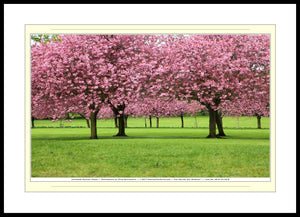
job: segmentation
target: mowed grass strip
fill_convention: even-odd
[[[129,138],[111,137],[117,133],[116,128],[98,128],[98,140],[89,140],[90,132],[89,128],[37,128],[31,130],[32,139],[31,146],[31,177],[269,177],[269,162],[270,156],[269,129],[228,129],[224,132],[228,135],[223,139],[206,139],[209,129],[175,128],[127,128],[126,132]]]

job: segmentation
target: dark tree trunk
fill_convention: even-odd
[[[119,131],[118,134],[114,136],[126,136],[125,131],[125,118],[123,113],[118,117],[119,125],[119,129],[118,127]]]
[[[209,136],[208,134],[207,138],[217,138],[216,131],[216,113],[209,105],[208,109],[209,113]]]
[[[118,118],[116,117],[114,118],[115,128],[118,128]]]
[[[152,118],[150,114],[149,118],[150,124],[150,128],[152,128]]]
[[[181,128],[184,128],[184,121],[182,113],[181,116]]]
[[[258,129],[261,129],[261,116],[259,115],[257,115],[257,123]]]
[[[126,136],[125,131],[125,116],[124,114],[125,106],[124,102],[122,105],[118,105],[116,108],[109,100],[108,102],[110,105],[112,110],[115,115],[115,117],[118,117],[118,133],[114,136]]]
[[[147,119],[145,117],[145,128],[147,128]]]
[[[90,128],[90,126],[89,119],[86,119],[87,127]]]
[[[34,128],[34,119],[35,119],[32,115],[31,120],[32,128]]]
[[[86,119],[86,124],[87,122],[87,127],[90,128],[90,126],[89,119],[84,118],[86,117],[84,115],[80,114],[79,114],[82,118]]]
[[[90,116],[91,124],[91,135],[90,139],[95,139],[99,138],[97,136],[97,115],[98,111],[94,112],[92,112]]]
[[[124,115],[124,125],[126,129],[127,127],[127,125],[128,115]]]
[[[157,116],[156,120],[157,124],[156,122],[156,127],[159,128],[159,118]]]
[[[217,111],[215,111],[216,113],[216,123],[218,128],[219,134],[218,132],[218,136],[226,136],[223,129],[223,125],[222,118],[221,114]]]
[[[70,119],[70,115],[68,111],[66,114],[66,119]]]
[[[112,108],[114,113],[117,117],[118,114],[118,134],[114,135],[117,136],[126,136],[125,131],[125,116],[124,112],[125,108],[125,104],[124,103],[121,105],[116,106],[118,107],[114,107],[111,103],[111,108]]]

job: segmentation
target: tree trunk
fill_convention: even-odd
[[[64,125],[63,120],[60,120],[60,128],[64,127]]]
[[[116,117],[114,118],[115,128],[118,128],[118,118]]]
[[[32,128],[34,128],[34,119],[35,119],[32,115],[31,120]]]
[[[184,128],[184,121],[182,113],[181,116],[181,128]]]
[[[261,116],[259,115],[257,115],[257,123],[258,129],[261,129]]]
[[[195,127],[198,128],[197,120],[197,116],[195,116]]]
[[[128,115],[124,115],[124,125],[126,129],[127,127],[127,125]]]
[[[150,124],[150,128],[152,128],[152,118],[150,114],[149,118]]]
[[[114,136],[126,136],[125,131],[125,120],[124,122],[125,118],[123,113],[121,114],[120,115],[118,119],[119,123],[119,128],[118,128],[119,130],[118,134]]]
[[[99,138],[97,136],[97,113],[99,112],[92,112],[90,116],[91,124],[91,135],[90,139],[95,139]]]
[[[145,128],[147,128],[147,119],[145,117]]]
[[[89,120],[88,118],[87,120],[83,114],[79,114],[82,118],[86,119],[87,127],[90,128]]]
[[[156,117],[156,122],[157,120],[156,127],[159,128],[159,119],[160,118]]]
[[[90,126],[89,119],[86,119],[87,127],[90,128]]]
[[[111,103],[109,102],[110,105],[112,110],[115,115],[115,117],[118,117],[118,133],[114,136],[126,136],[125,131],[125,116],[124,112],[125,108],[125,104],[120,104],[116,107]],[[116,125],[116,120],[115,123]]]
[[[223,129],[222,117],[221,115],[217,110],[216,113],[216,123],[218,128],[219,134],[218,132],[218,136],[226,136]]]
[[[207,138],[217,138],[216,131],[216,113],[212,108],[208,107],[209,113],[209,136],[208,134]]]

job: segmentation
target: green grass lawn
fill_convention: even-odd
[[[160,118],[160,128],[144,128],[144,119],[129,118],[126,133],[129,138],[121,138],[113,137],[118,131],[114,126],[113,120],[98,120],[98,140],[89,140],[90,129],[86,128],[85,120],[75,120],[71,123],[65,123],[65,128],[59,128],[59,122],[53,123],[47,120],[35,120],[35,128],[31,129],[31,177],[38,177],[269,177],[270,146],[269,141],[269,118],[262,118],[262,129],[256,129],[256,118],[240,117],[238,129],[236,118],[224,117],[224,129],[227,136],[221,139],[206,139],[208,132],[208,116],[197,116],[198,129],[193,125],[195,121],[194,117],[185,117],[185,128],[180,128],[180,118]],[[155,118],[152,125],[155,126]]]
[[[243,128],[241,129],[247,128],[251,129],[253,128],[257,128],[257,121],[256,117],[245,117],[243,116],[238,119],[234,117],[223,117],[223,122],[224,128]],[[65,127],[69,128],[71,127],[75,128],[80,127],[85,128],[87,127],[86,120],[80,119],[73,119],[72,122],[58,121],[52,122],[49,120],[35,120],[35,127],[40,128],[44,127],[48,128],[55,127],[60,127],[61,123]],[[184,119],[184,127],[189,128],[196,128],[196,126],[199,128],[208,128],[209,124],[208,120],[208,116],[199,116],[195,117],[187,116]],[[181,121],[180,117],[175,117],[169,118],[165,117],[159,119],[159,128],[181,128]],[[145,119],[141,118],[136,118],[128,117],[128,126],[129,128],[133,127],[138,128],[140,127],[145,128]],[[104,119],[97,119],[97,127],[106,127],[104,128],[110,127],[114,128],[114,120],[112,119],[102,120]],[[269,129],[269,118],[265,117],[262,117],[261,122],[262,128]],[[156,127],[156,118],[152,118],[152,127]],[[147,119],[147,127],[149,127],[149,119]]]

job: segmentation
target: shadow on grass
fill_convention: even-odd
[[[126,137],[120,136],[104,136],[102,137],[98,137],[98,139],[91,139],[88,137],[62,137],[44,138],[34,138],[34,140],[92,140],[111,139],[209,139],[244,139],[246,140],[251,139],[258,140],[256,139],[265,140],[269,140],[269,138],[263,137],[230,137],[230,136],[214,138],[206,138],[206,136],[202,137],[140,137],[124,136]]]
[[[128,136],[126,137],[98,137],[98,139],[263,139],[267,140],[270,138],[260,137],[227,137],[209,138],[205,137],[207,136],[201,137],[132,137]]]
[[[141,127],[127,127],[127,129],[207,129],[207,127],[183,127],[185,128],[177,127],[158,127],[160,128],[152,127],[153,128],[147,127],[149,128]],[[88,127],[82,126],[66,126],[62,127],[56,126],[36,126],[33,128],[30,129],[47,128],[54,128],[58,129],[71,128],[71,129],[82,128],[89,129]],[[234,127],[222,127],[225,129],[229,129],[240,130],[244,129],[253,130],[257,130],[257,128],[253,127],[238,127],[240,128]],[[101,126],[100,128],[98,125],[97,129],[117,129],[119,128],[111,127],[105,127]],[[261,128],[261,130],[268,130],[271,128]]]

